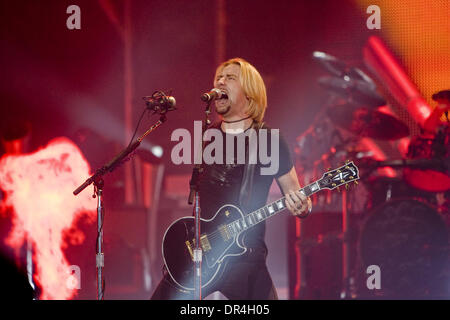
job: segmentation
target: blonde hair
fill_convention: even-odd
[[[254,121],[258,123],[262,122],[267,105],[267,96],[264,82],[260,74],[255,67],[245,60],[241,58],[233,58],[221,64],[216,70],[216,75],[229,65],[235,64],[240,66],[240,83],[246,96],[249,100],[249,104],[246,112]]]

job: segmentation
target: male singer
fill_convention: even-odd
[[[199,184],[199,191],[201,214],[202,219],[211,219],[218,209],[225,204],[234,204],[248,213],[265,206],[272,181],[276,179],[282,192],[286,197],[286,207],[294,216],[306,216],[311,210],[311,200],[300,192],[300,186],[287,144],[278,133],[272,140],[272,130],[264,124],[263,119],[267,104],[265,85],[261,76],[253,65],[241,58],[234,58],[223,63],[217,68],[214,80],[214,87],[226,94],[224,99],[215,100],[215,108],[221,119],[220,123],[211,126],[221,131],[223,141],[236,140],[232,148],[227,148],[228,143],[223,143],[223,162],[208,164],[203,163]],[[277,299],[277,294],[266,265],[267,249],[265,242],[265,222],[261,222],[246,231],[243,237],[243,242],[248,249],[245,254],[230,258],[222,276],[214,286],[201,290],[204,297],[215,291],[219,291],[229,299],[235,300],[250,299]],[[252,165],[249,160],[249,139],[243,149],[237,142],[240,135],[246,135],[250,129],[258,133],[262,130],[266,131],[266,135],[258,135],[258,147],[270,148],[267,154],[276,155],[276,172],[262,170],[275,164],[264,163],[258,158],[257,163]],[[163,278],[153,294],[152,299],[194,299],[193,295],[179,287],[174,283],[166,271]],[[237,160],[247,159],[245,164]],[[262,137],[266,137],[267,141],[261,142]]]

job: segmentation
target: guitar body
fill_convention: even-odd
[[[246,230],[286,209],[286,199],[284,197],[262,207],[246,215],[237,207],[233,205],[223,205],[210,220],[200,219],[200,245],[202,249],[201,282],[203,288],[212,286],[220,277],[226,267],[229,256],[240,256],[248,250],[242,243],[242,237]],[[166,231],[163,238],[162,251],[164,263],[171,278],[181,289],[194,291],[194,262],[195,236],[195,217],[183,217],[172,223]],[[300,189],[304,195],[309,196],[323,189],[333,190],[340,186],[359,179],[358,169],[353,162],[349,162],[338,168],[324,173],[322,178]]]
[[[219,278],[226,265],[228,257],[241,255],[247,251],[246,247],[241,243],[241,233],[234,235],[227,231],[226,225],[233,221],[244,217],[242,211],[237,207],[233,205],[223,205],[216,213],[213,218],[208,220],[200,219],[200,229],[201,233],[200,242],[203,251],[202,262],[202,288],[210,286]],[[165,265],[172,279],[182,288],[186,290],[194,290],[194,272],[193,251],[195,247],[195,221],[194,217],[183,217],[172,223],[166,231],[163,239],[162,252]]]

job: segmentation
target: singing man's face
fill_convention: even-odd
[[[224,117],[229,118],[233,116],[242,117],[245,113],[247,107],[248,101],[240,82],[240,66],[236,64],[230,64],[217,73],[216,78],[214,81],[214,87],[223,91],[228,95],[228,99],[215,100],[216,111]]]

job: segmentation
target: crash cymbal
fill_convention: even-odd
[[[349,66],[348,64],[331,55],[324,52],[314,51],[312,56],[323,68],[334,76],[322,77],[318,79],[319,84],[326,89],[334,92],[346,99],[350,103],[358,103],[363,104],[368,107],[378,107],[386,104],[385,99],[376,92],[376,84],[365,72],[358,68]]]
[[[360,80],[356,80],[346,76],[343,78],[325,76],[319,78],[318,81],[319,85],[320,85],[326,89],[334,92],[346,99],[350,103],[359,103],[371,108],[375,108],[387,104],[384,98],[376,92],[375,88],[370,83]]]
[[[314,51],[312,55],[313,58],[318,61],[325,70],[336,76],[340,77],[344,76],[347,72],[348,68],[347,64],[345,62],[341,61],[335,57],[324,52],[318,51]]]
[[[329,108],[329,115],[334,123],[338,126],[351,132],[359,136],[382,140],[396,140],[405,137],[409,135],[409,129],[403,122],[391,115],[381,111],[364,106],[359,106],[351,104],[342,104]]]

